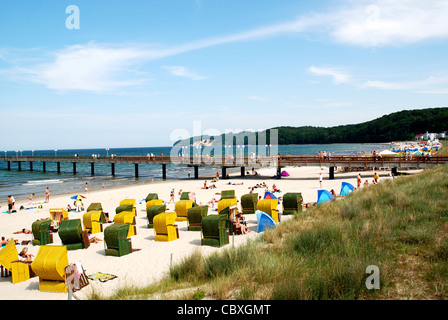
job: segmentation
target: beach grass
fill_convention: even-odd
[[[324,299],[448,299],[448,189],[448,165],[441,165],[412,176],[402,176],[394,179],[381,181],[378,185],[363,188],[343,198],[315,206],[265,232],[259,237],[235,248],[228,246],[205,257],[198,250],[178,264],[172,266],[166,278],[146,288],[123,288],[113,296],[107,298],[97,294],[91,299],[188,299],[198,297],[202,299],[244,299],[280,300],[303,299],[307,300]],[[380,269],[380,289],[367,289],[366,284],[367,277],[366,268],[373,265]],[[182,295],[175,293],[182,289]]]

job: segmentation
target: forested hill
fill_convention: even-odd
[[[297,144],[318,144],[341,143],[381,143],[395,141],[413,140],[417,134],[428,132],[438,133],[443,132],[448,130],[448,107],[442,108],[435,108],[412,110],[408,110],[392,113],[370,121],[362,123],[349,125],[343,125],[332,127],[315,127],[311,126],[293,127],[288,127],[284,126],[271,128],[278,130],[278,145]],[[240,133],[232,134],[234,143],[239,140],[240,134],[246,145],[247,143],[246,131]],[[220,137],[202,137],[196,140],[205,140],[203,139],[217,140],[221,137],[222,145],[227,141],[222,134]],[[180,140],[174,143],[174,145],[183,144],[187,143],[192,144],[195,140],[191,136],[190,141]],[[266,143],[270,143],[268,133]]]
[[[379,118],[366,122],[358,124],[337,126],[328,128],[307,126],[303,127],[277,127],[273,129],[278,129],[278,141],[280,145],[289,144],[315,144],[338,143],[371,143],[409,140],[413,140],[417,134],[428,132],[432,132],[439,133],[448,130],[448,108],[437,108],[402,111],[383,116]]]

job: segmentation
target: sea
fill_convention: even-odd
[[[0,153],[0,201],[7,201],[8,195],[13,195],[16,199],[27,198],[30,194],[35,193],[35,197],[45,197],[45,188],[49,187],[52,195],[67,193],[79,194],[84,192],[84,186],[87,181],[90,190],[139,184],[162,180],[162,169],[160,164],[139,164],[139,177],[135,178],[134,164],[115,164],[115,176],[111,176],[111,164],[95,163],[95,176],[91,175],[90,163],[77,163],[77,175],[73,175],[73,167],[71,163],[61,163],[61,173],[57,173],[56,163],[46,162],[46,172],[44,173],[40,162],[33,163],[33,171],[29,171],[28,164],[22,163],[22,170],[18,172],[17,163],[11,163],[11,171],[7,170],[7,162],[2,160],[5,155]],[[118,156],[144,156],[148,154],[161,155],[159,154],[170,155],[172,147],[160,147],[123,148],[97,149],[32,150],[14,151],[5,151],[7,158],[17,156],[73,156],[77,154],[81,156],[91,156],[95,154],[105,157],[114,154]],[[285,145],[266,147],[265,154],[274,151],[284,155],[314,155],[321,151],[330,152],[334,155],[342,154],[355,155],[388,149],[390,144],[318,144],[314,145]],[[167,165],[167,180],[188,179],[188,172],[191,172],[190,178],[194,177],[194,171],[190,166],[174,165]],[[215,175],[217,171],[221,172],[219,168],[209,167],[199,167],[199,178]],[[222,154],[228,155],[243,151],[235,146],[230,152],[223,147]],[[192,147],[190,151],[192,155],[198,152],[205,152],[205,146],[200,149]],[[243,149],[246,156],[251,149],[247,147]],[[234,168],[233,171],[239,171],[239,168]],[[232,169],[227,169],[227,172],[232,172]]]

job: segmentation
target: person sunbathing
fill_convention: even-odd
[[[89,243],[97,243],[101,241],[102,241],[102,240],[91,234],[88,235],[89,239]]]
[[[32,231],[28,229],[24,229],[26,228],[23,229],[19,231],[13,232],[13,234],[22,234],[20,233],[27,234],[32,234]]]
[[[22,249],[22,250],[19,254],[19,260],[25,262],[31,262],[34,255],[30,254],[27,253],[28,249],[27,247],[26,247]]]

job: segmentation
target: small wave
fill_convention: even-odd
[[[61,179],[50,179],[48,180],[40,180],[28,181],[25,183],[21,185],[24,186],[41,185],[48,184],[57,184],[62,183],[65,181]]]

